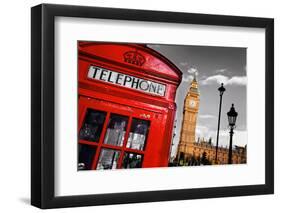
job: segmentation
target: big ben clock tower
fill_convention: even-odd
[[[197,117],[199,109],[199,96],[200,96],[198,88],[198,84],[195,75],[193,80],[194,81],[192,81],[188,92],[185,98],[183,114],[182,125],[180,139],[177,152],[177,159],[184,157],[185,158],[191,156],[193,153],[193,148],[195,141],[195,136]]]

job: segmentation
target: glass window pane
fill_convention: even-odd
[[[120,151],[113,150],[109,149],[102,149],[100,154],[98,163],[97,168],[97,170],[115,169],[117,168],[117,165],[120,154]]]
[[[106,112],[98,111],[90,109],[87,109],[86,116],[85,114],[84,122],[80,131],[79,135],[79,139],[90,141],[98,142],[100,137],[105,119],[106,115]]]
[[[78,170],[91,170],[92,162],[96,152],[96,148],[97,147],[88,145],[80,144],[79,145],[79,149]]]
[[[125,152],[122,165],[122,168],[128,169],[129,168],[141,168],[142,164],[142,155],[133,153],[127,153]]]
[[[150,125],[150,121],[133,118],[131,128],[129,135],[128,141],[126,147],[128,148],[140,150],[144,150],[144,149],[148,134]]]
[[[123,144],[127,126],[128,121],[128,117],[115,114],[111,114],[109,123],[107,129],[104,141],[105,144],[108,144],[118,146],[122,146]]]

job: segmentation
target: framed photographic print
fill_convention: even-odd
[[[32,81],[31,200],[32,205],[42,208],[52,208],[97,205],[146,202],[266,194],[274,192],[274,20],[267,18],[261,18],[154,11],[43,4],[31,8],[32,70]]]

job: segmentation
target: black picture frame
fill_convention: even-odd
[[[270,194],[274,193],[274,20],[269,18],[244,17],[187,13],[156,11],[105,8],[99,7],[73,6],[46,4],[41,4],[31,9],[31,91],[31,173],[31,204],[43,209],[52,208],[98,205],[162,201],[205,198],[216,198],[220,197]],[[120,20],[126,20],[152,22],[194,24],[207,25],[230,26],[257,28],[264,28],[266,33],[265,64],[266,77],[265,82],[266,95],[265,100],[266,105],[265,108],[266,122],[265,133],[265,184],[257,185],[236,186],[208,188],[153,191],[122,193],[65,196],[57,197],[54,194],[55,184],[54,180],[55,176],[54,165],[55,117],[55,107],[54,62],[55,58],[54,29],[55,18],[60,16],[67,17],[94,18]]]

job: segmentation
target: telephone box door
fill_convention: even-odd
[[[79,149],[78,170],[88,170],[93,169],[98,170],[124,168],[126,169],[130,168],[153,167],[153,164],[158,165],[161,158],[161,156],[153,155],[150,153],[157,153],[161,154],[154,149],[162,149],[156,143],[161,140],[162,135],[161,134],[163,116],[161,112],[156,112],[118,104],[86,97],[79,97],[79,119],[80,117],[78,128],[79,136]]]

